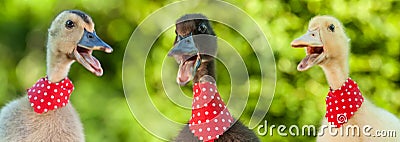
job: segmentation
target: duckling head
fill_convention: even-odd
[[[332,63],[343,62],[347,62],[348,53],[349,47],[349,39],[346,35],[343,27],[339,20],[333,17],[329,16],[316,16],[310,20],[307,33],[291,42],[291,46],[295,48],[305,48],[306,53],[306,57],[297,65],[297,70],[304,71],[315,65],[319,65],[323,67],[331,65]]]
[[[88,70],[98,76],[100,76],[104,73],[100,63],[92,54],[93,50],[98,50],[103,51],[110,54],[113,50],[108,44],[103,41],[97,36],[94,28],[94,24],[90,16],[83,12],[78,10],[67,10],[69,11],[64,11],[58,15],[52,23],[48,31],[48,42],[47,46],[48,56],[48,66],[55,64],[53,60],[57,60],[59,62],[71,63],[76,60]]]
[[[168,56],[174,57],[178,64],[179,64],[179,68],[178,72],[177,79],[178,84],[182,85],[186,84],[194,78],[198,70],[202,63],[212,61],[216,53],[216,46],[217,42],[216,40],[216,36],[208,20],[204,15],[200,14],[187,14],[178,19],[176,23],[176,31],[175,29],[176,36],[173,47],[168,54]]]

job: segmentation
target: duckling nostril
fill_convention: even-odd
[[[94,38],[94,36],[90,34],[89,33],[88,38]]]
[[[314,34],[310,35],[313,37],[316,35]]]

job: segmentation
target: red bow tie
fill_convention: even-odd
[[[226,131],[230,127],[233,122],[233,119],[221,98],[214,83],[210,82],[204,82],[202,83],[195,83],[193,89],[193,94],[192,115],[191,119],[189,122],[189,127],[193,134],[198,137],[199,140],[208,141],[212,141],[216,139]]]
[[[72,83],[68,78],[68,77],[65,78],[61,81],[57,83],[53,83],[49,81],[47,77],[39,79],[36,84],[35,84],[29,89],[28,90],[28,97],[35,112],[40,114],[44,112],[48,112],[48,111],[63,107],[64,106],[69,102],[69,98],[71,93],[74,89],[74,87]]]
[[[326,98],[326,113],[325,117],[326,117],[329,123],[335,127],[339,128],[351,118],[354,114],[361,106],[364,100],[359,88],[355,82],[349,78],[348,78],[341,88],[340,88],[336,90],[331,90]]]

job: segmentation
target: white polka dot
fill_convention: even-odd
[[[29,100],[32,96],[30,95],[28,95]]]
[[[42,89],[44,86],[44,84],[41,84]]]
[[[57,109],[58,108],[55,104],[54,108]]]
[[[348,95],[350,95],[350,92],[347,92]]]
[[[207,99],[207,96],[205,95],[204,94],[203,99]]]
[[[220,129],[217,127],[215,127],[215,130],[218,131]]]
[[[219,137],[219,135],[216,135],[217,140]]]
[[[203,136],[202,138],[200,135],[199,140],[203,140]]]
[[[64,106],[67,104],[63,103],[61,104]]]
[[[199,128],[199,132],[202,132],[202,130],[203,129]]]
[[[343,96],[343,93],[339,94],[342,96]]]
[[[54,84],[58,86],[60,84],[58,83]]]
[[[215,121],[217,124],[218,120],[219,119],[214,119],[214,123]]]
[[[40,91],[39,89],[37,93],[41,93],[41,89]]]
[[[348,106],[351,108],[354,106],[350,105]]]
[[[329,101],[329,105],[332,105],[331,101],[330,103]]]
[[[203,93],[205,90],[206,92],[206,88],[202,88]]]
[[[57,102],[60,102],[60,99],[57,99]]]
[[[336,110],[338,110],[338,107],[336,107]]]
[[[330,112],[332,112],[332,109],[330,109]]]
[[[356,105],[357,109],[359,106],[360,105]]]
[[[31,103],[31,107],[35,106],[34,105],[34,103]]]
[[[219,107],[222,107],[222,104],[219,104]]]
[[[193,133],[195,133],[195,130],[190,131]],[[190,124],[189,123],[189,125],[190,125]]]
[[[200,108],[200,105],[195,106],[198,108]]]
[[[199,111],[197,114],[197,116],[200,116],[201,115]]]
[[[205,115],[208,115],[210,113],[207,111],[205,111]]]
[[[356,99],[355,97],[355,101],[358,101],[357,97]]]
[[[348,101],[351,102],[351,98],[349,98]]]
[[[211,136],[208,136],[208,139],[211,139]]]
[[[37,105],[37,109],[40,109],[42,107],[38,106]]]
[[[68,90],[68,94],[72,93],[71,92],[71,90]]]
[[[61,91],[60,96],[63,96],[63,93]]]
[[[354,113],[355,112],[351,112],[352,116]]]
[[[217,100],[220,100],[220,97],[217,97]]]
[[[360,101],[362,102],[363,100],[361,97]]]
[[[354,95],[358,94],[356,93],[358,92],[353,92]]]
[[[225,113],[222,111],[219,113],[222,115]]]
[[[31,92],[31,89],[29,89],[28,92]]]
[[[196,89],[195,92],[198,93],[198,89]]]
[[[226,127],[223,127],[223,130],[226,130]]]
[[[215,107],[217,105],[214,103],[212,103],[212,106]]]
[[[51,104],[51,102],[46,103],[50,106]]]
[[[44,108],[44,112],[47,112],[49,110],[45,109]]]
[[[47,96],[47,92],[44,92],[44,96]]]
[[[215,111],[213,111],[213,114],[217,114],[217,112]]]
[[[57,93],[59,91],[56,89],[54,89],[54,92]]]
[[[206,103],[205,102],[204,107],[207,107],[209,105]]]
[[[229,115],[229,112],[224,113],[227,115]]]
[[[44,99],[41,99],[40,102],[44,102]]]
[[[35,92],[37,90],[33,89],[32,92]]]
[[[342,99],[341,102],[344,102],[346,100]]]
[[[352,87],[352,85],[349,85],[350,90]]]
[[[55,96],[51,95],[51,99],[54,99],[54,97]]]
[[[345,106],[341,107],[344,109],[347,107]]]
[[[37,100],[37,97],[35,95],[34,100]]]
[[[333,118],[333,115],[331,115],[331,118]]]
[[[213,96],[212,94],[211,99],[214,99],[214,95]]]
[[[213,92],[213,90],[214,89],[210,88],[210,91]]]
[[[231,123],[232,122],[231,119],[228,119],[228,122]]]
[[[199,100],[199,97],[194,98],[197,100]]]
[[[336,103],[339,101],[335,100],[335,104]]]
[[[62,84],[61,88],[63,89],[64,87]]]
[[[70,86],[69,85],[69,83],[66,83],[66,87]]]
[[[221,119],[222,122],[225,122],[225,119]]]
[[[207,130],[208,131],[212,130],[208,127]]]
[[[209,123],[209,119],[208,120],[207,118],[206,123]]]
[[[47,89],[50,89],[50,86],[47,86]]]
[[[198,120],[198,124],[202,123],[201,122],[201,120]]]

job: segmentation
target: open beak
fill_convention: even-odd
[[[201,62],[199,51],[196,47],[192,35],[182,39],[178,38],[177,39],[174,46],[168,54],[168,56],[173,56],[178,63],[179,64],[179,68],[177,76],[177,83],[181,85],[182,86],[186,84],[193,79],[199,66],[200,66]]]
[[[73,53],[74,56],[77,61],[78,62],[84,66],[85,68],[93,73],[98,76],[102,76],[103,74],[103,70],[99,61],[93,56],[92,55],[92,51],[94,50],[98,50],[103,51],[107,53],[111,53],[113,50],[108,44],[103,41],[97,36],[95,32],[88,32],[85,28],[84,33],[79,42],[76,48]]]
[[[318,29],[317,29],[313,31],[308,31],[307,33],[291,42],[291,46],[295,48],[305,48],[306,50],[306,57],[302,59],[302,61],[298,64],[297,69],[297,70],[302,71],[304,71],[315,65],[320,63],[324,60],[326,56],[324,53],[324,46],[321,40],[320,34]]]

